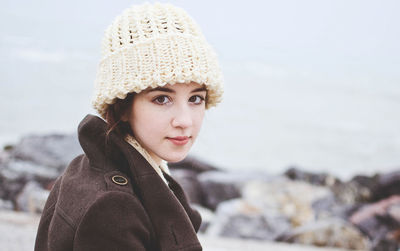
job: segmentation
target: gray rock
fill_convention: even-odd
[[[188,197],[188,198],[191,203],[202,204],[204,200],[203,195],[200,184],[197,179],[197,173],[191,170],[177,169],[171,169],[171,174],[175,180],[179,181],[178,182],[182,187]]]
[[[8,180],[16,180],[21,178],[25,178],[26,180],[39,179],[41,178],[50,180],[55,178],[60,174],[56,169],[45,166],[31,162],[17,159],[13,159],[6,163],[0,170],[0,175],[1,175]]]
[[[400,205],[400,195],[394,195],[386,199],[366,205],[361,208],[350,217],[350,222],[356,226],[372,240],[374,250],[388,250],[393,248],[393,242],[397,242],[397,239],[400,239],[400,222],[397,220],[399,216],[398,213],[398,208]]]
[[[294,181],[282,178],[267,182],[257,181],[248,182],[244,188],[242,194],[244,199],[268,214],[282,215],[287,218],[288,218],[293,227],[304,224],[315,219],[315,213],[312,208],[313,202],[321,198],[323,198],[331,194],[331,192],[328,188],[320,186],[315,186],[305,182],[299,181]]]
[[[329,174],[325,173],[315,173],[304,171],[296,167],[291,167],[283,174],[292,180],[303,181],[307,182],[314,185],[327,186],[332,186],[341,182],[339,179]]]
[[[24,161],[16,159],[10,159],[9,162],[0,167],[0,198],[11,201],[16,209],[17,204],[16,201],[16,196],[20,193],[27,182],[31,181],[35,181],[40,183],[44,187],[48,187],[49,185],[59,174],[55,168],[51,168],[44,166],[39,165],[32,162]]]
[[[51,135],[32,135],[24,137],[22,139],[14,148],[11,152],[12,158],[32,162],[38,165],[56,168],[60,174],[73,158],[82,153],[82,151],[76,135],[64,135],[55,134]]]
[[[0,154],[0,198],[11,201],[16,209],[17,207],[16,196],[20,193],[25,185],[29,181],[35,181],[47,188],[57,176],[59,176],[72,159],[82,152],[81,148],[75,135],[31,135],[22,138],[20,142],[16,145],[8,148]]]
[[[11,201],[15,206],[15,198],[18,193],[22,190],[24,186],[27,181],[24,177],[20,178],[11,180],[6,179],[4,176],[0,175],[0,198],[4,200]]]
[[[210,224],[214,221],[215,217],[215,213],[207,208],[200,206],[202,205],[196,204],[191,204],[191,206],[197,210],[200,214],[202,218],[201,227],[200,225],[199,232],[201,233],[205,233],[208,228]]]
[[[337,200],[337,199],[333,194],[329,194],[328,196],[315,200],[311,205],[313,210],[315,214],[316,219],[323,219],[327,218],[336,217],[344,219],[346,219],[353,213],[358,209],[359,205],[344,204]]]
[[[39,184],[33,181],[29,181],[25,186],[21,193],[17,195],[16,202],[17,202],[16,209],[20,211],[23,211],[33,213],[40,213],[42,212],[48,196],[49,195],[49,191],[48,190],[44,190]]]
[[[356,204],[360,203],[371,202],[374,198],[374,194],[377,188],[378,184],[379,174],[371,177],[365,176],[358,175],[360,176],[356,176],[350,181],[334,185],[332,188],[332,190],[339,202],[346,204]]]
[[[278,238],[277,240],[292,243],[297,243],[317,246],[334,247],[355,250],[366,250],[369,246],[369,241],[360,231],[344,220],[336,218],[332,218],[330,219],[322,220],[310,222],[304,225],[300,226],[285,233]]]
[[[10,155],[10,153],[11,149],[7,150],[5,148],[2,152],[0,149],[0,169],[1,167],[1,166],[9,161],[11,153]]]
[[[400,202],[394,204],[389,206],[387,212],[391,219],[396,222],[400,224]]]
[[[398,240],[391,240],[378,238],[374,240],[373,240],[371,244],[370,250],[375,251],[399,251],[400,247],[399,242]]]
[[[344,203],[350,204],[367,203],[376,201],[384,199],[392,195],[400,194],[400,171],[396,171],[388,173],[382,174],[378,174],[371,176],[358,175],[352,178],[350,181],[334,185],[332,188],[338,200]]]
[[[245,184],[250,181],[255,180],[260,180],[267,181],[272,179],[270,175],[266,174],[265,172],[257,171],[250,172],[248,171],[238,171],[236,170],[227,172],[225,171],[212,171],[204,172],[198,175],[198,180],[200,183],[204,198],[202,205],[213,210],[215,210],[219,203],[226,200],[237,198],[241,196],[241,191]]]
[[[216,211],[214,220],[206,230],[206,235],[229,237],[264,240],[273,240],[289,228],[291,228],[287,218],[279,215],[273,216],[269,216],[260,209],[250,204],[246,201],[241,199],[234,199],[220,203]]]
[[[396,194],[400,194],[400,169],[399,171],[395,171],[383,174],[379,176],[378,181],[377,188],[374,192],[374,200],[380,200]]]

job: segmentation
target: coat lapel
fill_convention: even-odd
[[[196,232],[200,226],[201,220],[200,214],[191,208],[181,187],[172,177],[165,173],[164,174],[166,178],[170,183],[170,189],[164,182],[154,169],[140,153],[126,142],[119,142],[124,145],[121,149],[125,152],[130,168],[134,185],[137,184],[137,190],[144,206],[151,220],[158,239],[160,242],[160,249],[164,251],[181,250],[201,250],[201,246],[197,237]]]
[[[167,180],[169,182],[169,186],[170,188],[174,193],[176,197],[179,201],[186,211],[191,221],[196,232],[199,230],[202,221],[201,216],[197,211],[192,209],[188,201],[187,197],[182,188],[176,180],[171,176],[163,171],[164,176]]]
[[[166,178],[170,183],[168,187],[154,169],[140,153],[119,136],[112,131],[106,141],[106,122],[96,116],[88,115],[81,123],[79,128],[81,145],[83,146],[85,153],[94,160],[91,164],[105,169],[117,166],[122,171],[127,173],[131,178],[134,191],[138,196],[148,214],[151,221],[162,251],[198,251],[202,249],[196,234],[201,222],[201,218],[198,212],[192,210],[181,187],[172,177],[165,173],[164,174]],[[85,139],[89,137],[97,139],[94,144],[89,145],[81,144],[89,141]],[[98,159],[98,156],[107,156],[103,159]]]

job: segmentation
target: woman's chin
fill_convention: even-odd
[[[172,155],[166,156],[167,157],[163,159],[169,163],[173,163],[181,161],[187,156],[187,153],[183,154]]]

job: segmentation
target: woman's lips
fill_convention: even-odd
[[[179,136],[177,137],[172,138],[168,137],[167,139],[171,141],[173,144],[178,145],[183,145],[187,144],[190,138],[186,136]]]

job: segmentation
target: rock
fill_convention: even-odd
[[[397,171],[384,174],[378,174],[371,176],[358,175],[354,177],[349,181],[344,183],[337,184],[331,188],[339,200],[344,203],[351,204],[366,203],[378,201],[388,197],[395,194],[400,194],[400,171]]]
[[[289,228],[290,224],[286,218],[280,215],[272,216],[268,216],[263,212],[261,208],[258,208],[242,199],[233,199],[231,200],[222,202],[219,204],[215,214],[214,221],[209,226],[206,231],[206,235],[215,236],[242,238],[264,240],[273,240],[278,236]]]
[[[16,195],[20,193],[25,185],[29,181],[35,181],[39,183],[44,187],[48,187],[57,176],[59,176],[72,159],[82,152],[76,136],[70,135],[45,135],[41,136],[35,135],[25,137],[16,145],[2,152],[0,160],[0,198],[11,201],[17,207],[16,199]]]
[[[0,198],[7,200],[12,201],[15,208],[16,204],[16,197],[22,190],[25,185],[28,181],[34,181],[39,182],[42,186],[46,187],[58,176],[58,172],[54,168],[50,168],[33,163],[16,159],[10,159],[9,162],[0,167]]]
[[[373,201],[375,191],[377,190],[378,184],[379,174],[371,177],[359,175],[354,177],[350,181],[342,183],[339,183],[333,186],[332,189],[336,197],[341,203],[348,204],[357,204],[362,203],[369,202]]]
[[[310,245],[342,248],[354,250],[366,250],[369,245],[368,239],[362,235],[360,231],[342,219],[331,218],[331,219],[308,222],[306,225],[300,226],[281,235],[277,240],[292,243],[298,243]]]
[[[15,206],[15,198],[18,193],[23,189],[23,187],[27,181],[24,177],[11,180],[10,180],[6,178],[2,175],[0,173],[0,198],[4,200],[11,201]]]
[[[12,159],[2,167],[0,171],[0,175],[9,180],[15,180],[21,178],[28,180],[42,180],[40,179],[47,180],[52,180],[59,176],[59,172],[56,169],[26,161],[16,159]]]
[[[307,182],[314,185],[327,186],[332,186],[341,182],[339,179],[329,174],[325,173],[315,173],[303,171],[296,167],[291,167],[283,174],[292,180],[298,180]]]
[[[399,242],[397,242],[393,240],[383,239],[377,238],[377,239],[373,241],[371,245],[370,250],[377,251],[398,251],[400,247],[398,243]]]
[[[204,198],[202,205],[213,210],[215,210],[218,204],[223,201],[231,199],[240,197],[242,188],[248,181],[255,180],[262,180],[267,181],[271,179],[271,176],[263,172],[259,171],[250,172],[248,171],[236,171],[210,171],[204,172],[198,175],[198,180],[200,183]]]
[[[188,198],[191,203],[195,203],[200,205],[203,204],[204,198],[199,181],[197,179],[197,174],[196,172],[192,170],[178,169],[171,169],[171,174],[178,182],[182,187],[188,197]]]
[[[396,243],[397,244],[397,248],[400,249],[400,228],[398,229],[397,229],[389,233],[387,237],[388,237],[388,239]]]
[[[168,164],[169,168],[174,169],[178,169],[191,170],[197,173],[200,173],[210,171],[216,171],[219,169],[209,164],[194,157],[188,156],[183,160],[179,162],[174,163],[170,163]]]
[[[254,181],[247,183],[242,192],[242,197],[247,201],[259,208],[265,212],[282,215],[287,218],[293,226],[298,226],[304,224],[309,221],[311,221],[316,217],[312,208],[312,203],[317,200],[325,197],[332,193],[328,188],[320,186],[316,186],[300,181],[294,181],[282,178],[280,179],[272,180],[268,182]]]
[[[233,184],[227,183],[223,183],[216,181],[212,179],[208,176],[202,176],[204,177],[199,177],[199,179],[204,196],[203,197],[202,205],[213,210],[215,210],[220,203],[227,200],[240,197],[240,192],[238,188]]]
[[[396,203],[394,204],[389,206],[387,212],[391,219],[392,219],[396,222],[400,224],[400,203]]]
[[[391,214],[395,216],[394,220],[396,221],[396,210],[399,205],[400,207],[400,195],[393,195],[393,196],[375,203],[372,203],[365,206],[356,212],[350,217],[350,221],[354,224],[359,224],[368,219],[377,216],[382,217],[386,215],[390,215]]]
[[[380,200],[396,194],[400,194],[400,170],[380,175],[378,179],[378,183],[377,188],[374,195],[374,200]]]
[[[197,210],[200,214],[202,218],[201,227],[200,225],[199,232],[202,233],[206,232],[207,229],[211,223],[212,222],[214,221],[215,217],[215,216],[214,212],[198,204],[191,204],[191,206]]]
[[[64,135],[54,134],[52,135],[45,135],[41,136],[37,135],[32,135],[24,137],[22,139],[14,148],[11,152],[12,158],[25,161],[32,162],[40,166],[43,166],[55,168],[60,174],[73,158],[82,153],[82,151],[76,135]]]
[[[4,163],[7,163],[10,158],[10,151],[13,149],[11,148],[4,147],[4,149],[2,152],[0,149],[0,169],[1,167]]]
[[[397,232],[400,228],[399,214],[400,202],[400,195],[394,195],[386,199],[366,205],[356,212],[350,217],[350,222],[354,224],[372,240],[373,250],[393,250],[400,243],[398,237]]]
[[[274,240],[290,230],[293,227],[304,225],[315,221],[315,215],[311,206],[314,201],[332,194],[328,188],[320,186],[316,186],[300,181],[293,181],[283,178],[275,178],[268,181],[254,180],[244,184],[242,190],[242,197],[221,202],[216,209],[214,220],[205,231],[206,235],[215,235],[227,237],[232,237],[247,238],[263,240]]]
[[[40,213],[42,212],[46,202],[49,192],[48,190],[44,190],[39,184],[33,181],[29,181],[25,186],[21,193],[17,196],[16,200],[17,204],[16,208],[20,211],[24,211],[32,213]]]
[[[357,226],[372,239],[376,237],[385,235],[391,231],[395,230],[400,228],[400,221],[398,221],[398,207],[400,207],[400,195],[393,195],[393,196],[375,203],[370,204],[363,207],[352,215],[349,221]]]
[[[360,207],[357,205],[344,204],[338,201],[334,195],[333,194],[330,194],[325,197],[318,199],[313,202],[311,206],[314,212],[315,216],[317,220],[330,218],[335,217],[346,219],[356,210]]]

